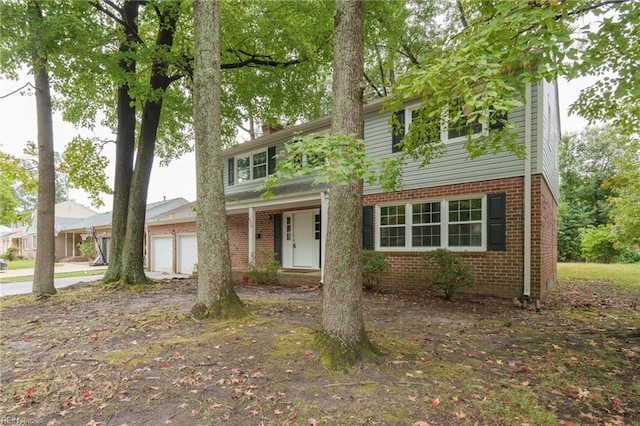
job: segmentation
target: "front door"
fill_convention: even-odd
[[[318,268],[319,244],[315,230],[315,220],[317,215],[317,211],[299,211],[285,214],[285,222],[283,227],[284,239],[284,266],[296,268]]]

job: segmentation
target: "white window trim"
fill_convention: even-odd
[[[29,238],[25,237],[23,237],[22,242],[22,249],[25,250],[29,250],[29,246],[28,241],[29,243]]]
[[[37,234],[34,234],[32,237],[32,246],[34,251],[37,250]]]
[[[234,156],[234,185],[242,185],[249,184],[253,182],[257,182],[265,180],[269,173],[269,167],[268,148],[242,153]],[[265,177],[254,179],[253,176],[253,162],[254,154],[265,153],[266,161],[265,165],[266,169]],[[237,162],[239,158],[243,158],[249,156],[249,166],[250,178],[245,181],[239,181],[238,165]]]
[[[454,138],[449,138],[448,135],[449,130],[448,127],[449,117],[445,110],[443,111],[442,118],[442,123],[440,135],[441,141],[446,144],[461,142],[466,142],[468,136],[462,136]],[[404,125],[405,133],[407,133],[412,122],[412,112],[419,109],[420,103],[414,103],[407,105],[404,109]],[[472,139],[475,139],[482,135],[486,135],[489,128],[487,123],[483,123],[481,132],[472,135]]]
[[[465,195],[443,198],[435,198],[408,200],[404,202],[392,202],[382,203],[375,206],[375,247],[376,251],[394,252],[414,252],[431,251],[443,248],[457,252],[482,252],[487,251],[487,199],[486,194],[465,194]],[[481,226],[482,231],[481,246],[463,247],[453,246],[449,247],[449,222],[448,218],[449,210],[449,202],[460,200],[472,199],[474,198],[480,198],[482,203],[482,217]],[[441,230],[440,234],[441,242],[441,246],[427,247],[411,247],[412,239],[413,211],[412,204],[431,203],[434,202],[441,202],[441,220],[440,224]],[[380,225],[381,227],[381,216],[380,211],[381,207],[394,206],[402,205],[405,205],[405,247],[382,247],[380,242],[381,238]]]

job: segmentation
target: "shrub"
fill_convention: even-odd
[[[362,283],[365,289],[378,291],[381,289],[384,279],[389,275],[390,266],[386,259],[386,255],[383,253],[370,250],[362,250]]]
[[[622,252],[615,258],[616,262],[625,264],[629,264],[640,263],[640,251],[635,248],[627,248],[622,250]]]
[[[616,248],[612,230],[610,225],[601,225],[596,228],[592,226],[586,229],[582,238],[581,245],[582,254],[586,259],[598,262],[611,263],[617,256],[621,254],[621,250]]]
[[[95,257],[96,253],[96,248],[94,243],[92,240],[88,240],[81,243],[78,243],[77,246],[84,257],[91,258]]]
[[[6,252],[1,257],[7,261],[12,261],[16,260],[17,252],[18,252],[18,248],[12,246],[7,248]]]
[[[254,262],[249,264],[249,270],[248,275],[250,281],[259,284],[277,284],[279,280],[277,272],[280,266],[279,262],[275,258],[275,254],[273,251],[265,249],[261,249],[256,252]]]
[[[425,262],[424,267],[426,274],[426,279],[430,288],[443,291],[445,300],[452,300],[455,294],[460,288],[473,286],[474,282],[474,277],[469,267],[460,256],[445,249],[437,249],[437,250],[424,253],[423,258]]]
[[[196,263],[193,265],[192,276],[195,278],[199,277],[198,276],[198,263]]]

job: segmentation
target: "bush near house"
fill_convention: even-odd
[[[17,255],[18,251],[17,247],[10,246],[12,247],[8,247],[6,251],[1,257],[7,261],[12,261],[16,260]]]
[[[91,241],[86,241],[84,242],[76,244],[78,248],[84,257],[91,258],[95,257],[96,253],[96,249],[95,244]]]
[[[275,254],[273,251],[265,249],[261,249],[256,252],[254,262],[248,262],[249,266],[249,271],[248,273],[249,281],[259,284],[278,284],[279,278],[277,273],[280,266],[280,264],[275,258]]]
[[[386,259],[386,255],[384,253],[371,250],[362,250],[362,284],[365,289],[375,291],[379,291],[382,289],[382,285],[385,279],[389,275],[390,266]]]
[[[469,267],[460,256],[446,249],[437,249],[437,250],[424,253],[423,258],[425,263],[424,267],[426,274],[426,280],[430,288],[443,291],[445,300],[452,300],[456,292],[460,289],[466,287],[470,287],[474,285],[474,277]]]

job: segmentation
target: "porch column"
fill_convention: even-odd
[[[256,242],[256,236],[255,213],[255,207],[249,207],[248,216],[248,261],[250,265],[254,264],[255,260]]]
[[[321,243],[320,254],[321,258],[320,283],[323,283],[324,279],[325,262],[326,244],[326,240],[328,224],[328,215],[329,201],[328,194],[324,191],[320,193],[321,201],[321,216],[320,220],[321,238]]]

